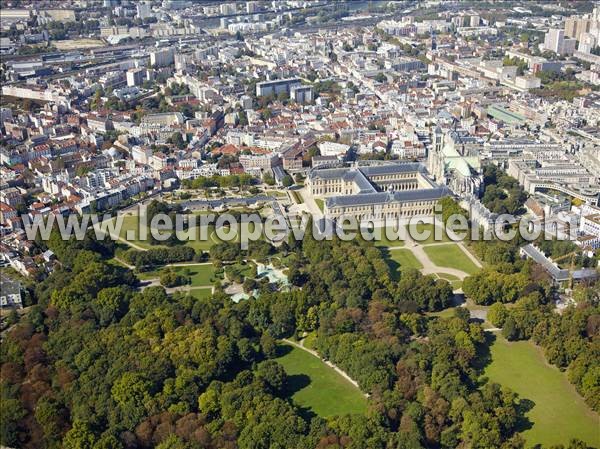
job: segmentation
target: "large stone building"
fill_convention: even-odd
[[[339,219],[343,217],[353,217],[357,219],[378,220],[386,220],[409,219],[416,216],[425,217],[434,215],[434,207],[439,199],[452,193],[447,188],[439,186],[430,179],[424,166],[419,163],[379,163],[374,165],[332,168],[316,168],[311,171],[307,179],[307,188],[314,197],[325,198],[323,214],[329,219]]]

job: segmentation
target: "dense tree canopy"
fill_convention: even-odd
[[[179,293],[168,296],[161,286],[137,290],[133,273],[106,262],[114,252],[102,242],[87,241],[75,252],[56,240],[48,243],[65,263],[35,289],[37,305],[5,334],[0,350],[1,371],[0,444],[28,448],[184,448],[188,449],[347,448],[520,448],[525,444],[516,432],[523,417],[519,399],[510,391],[492,383],[480,384],[479,354],[486,344],[483,329],[461,308],[450,318],[428,318],[423,312],[447,308],[452,292],[448,282],[405,269],[398,280],[393,280],[381,252],[368,241],[318,241],[309,235],[301,242],[290,241],[276,248],[262,241],[243,251],[231,243],[216,245],[210,254],[223,263],[244,263],[244,259],[273,255],[285,260],[294,288],[281,292],[260,287],[260,297],[236,303],[218,289],[211,297],[200,299]],[[279,338],[296,336],[313,332],[316,349],[358,381],[361,389],[371,394],[367,414],[338,416],[325,420],[298,408],[288,394],[289,377],[277,362]],[[543,289],[518,285],[518,306],[502,316],[505,330],[511,319],[518,331],[551,349],[557,340],[573,342],[549,351],[549,359],[563,367],[590,402],[599,396],[591,341],[600,327],[595,309],[579,310],[548,320]],[[165,263],[170,257],[146,250],[152,263]],[[594,294],[584,290],[578,294],[593,301]],[[519,271],[498,271],[506,275],[520,275]]]

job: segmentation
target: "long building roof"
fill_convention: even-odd
[[[444,186],[428,189],[419,189],[403,191],[385,192],[381,192],[331,197],[326,200],[326,204],[328,208],[338,207],[359,206],[366,206],[396,202],[410,202],[434,200],[440,199],[444,196],[451,195],[450,189]]]

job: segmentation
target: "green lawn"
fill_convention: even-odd
[[[212,264],[207,265],[199,265],[187,267],[171,267],[174,271],[180,274],[184,274],[187,272],[191,279],[191,287],[202,286],[209,286],[213,284],[213,279],[215,270]]]
[[[406,249],[396,249],[388,251],[386,261],[391,270],[392,276],[395,280],[399,280],[400,271],[403,269],[410,268],[421,269],[422,265],[413,254],[410,250]]]
[[[290,191],[291,195],[296,203],[299,204],[303,204],[304,202],[303,198],[302,197],[298,192],[294,191]]]
[[[247,263],[237,263],[225,266],[225,272],[228,276],[228,280],[234,280],[237,276],[241,276],[245,278],[250,277],[254,278],[256,273],[254,269],[256,265],[252,262]]]
[[[324,210],[324,200],[322,199],[315,198],[314,200],[317,205],[321,211],[322,213]]]
[[[182,275],[187,271],[187,272],[191,279],[191,287],[204,286],[212,286],[215,272],[214,266],[211,263],[206,265],[192,265],[187,267],[179,266],[169,268]],[[141,280],[146,280],[160,277],[160,275],[164,268],[160,269],[138,273],[137,275]]]
[[[450,307],[437,312],[427,312],[426,315],[428,316],[441,318],[445,319],[449,318],[454,317],[456,312],[455,311],[456,307]]]
[[[435,274],[438,278],[446,280],[452,285],[453,289],[458,289],[462,287],[462,281],[456,276],[448,273],[440,272],[436,272]]]
[[[495,333],[496,338],[491,347],[491,363],[485,368],[485,374],[490,380],[506,386],[519,394],[520,398],[532,401],[533,407],[525,414],[534,425],[522,433],[529,447],[535,444],[550,445],[567,444],[571,438],[579,438],[596,447],[600,446],[600,418],[588,407],[569,382],[566,375],[547,363],[541,350],[529,341],[509,342],[500,335]]]
[[[417,243],[425,245],[433,243],[447,242],[451,241],[444,230],[440,226],[438,231],[440,239],[436,239],[434,225],[429,223],[419,223],[414,228],[416,233],[430,232],[429,236],[425,239],[419,240],[420,236],[410,234],[411,227],[407,225],[403,230],[396,231],[395,227],[391,228],[381,228],[381,238],[374,241],[375,246],[388,246],[392,247],[399,246],[404,246],[406,240],[410,239],[411,236]],[[387,232],[389,232],[392,237],[391,239],[387,237]],[[392,231],[386,231],[386,229],[390,229]]]
[[[416,231],[412,231],[412,226],[407,226],[407,230],[411,236],[416,242],[424,245],[434,243],[447,242],[451,241],[447,235],[444,229],[440,226],[435,229],[433,223],[419,223],[414,227]],[[430,233],[425,240],[421,238],[420,234],[426,232]],[[438,235],[436,238],[436,231]]]
[[[189,291],[189,294],[193,297],[197,299],[205,299],[211,296],[212,292],[211,288],[204,288],[200,289],[194,289]]]
[[[405,245],[406,236],[403,232],[405,230],[397,230],[393,227],[389,227],[387,228],[379,228],[381,232],[380,238],[376,238],[374,241],[375,246],[386,247],[400,247]],[[388,233],[389,235],[390,238],[388,238]]]
[[[452,244],[446,244],[444,245],[425,246],[423,248],[427,255],[434,264],[443,267],[448,267],[464,271],[469,274],[473,274],[480,269],[473,262],[462,250],[458,245]]]
[[[201,234],[200,225],[200,219],[198,217],[194,233],[190,231],[183,231],[179,236],[183,244],[192,248],[197,251],[208,251],[213,245],[222,241],[216,234],[214,226],[209,226],[205,232]],[[150,244],[150,234],[148,230],[147,240],[140,240],[140,227],[138,223],[138,216],[132,215],[123,216],[123,223],[119,234],[121,238],[129,241],[145,249],[156,248],[160,248],[162,245],[154,245]],[[127,231],[134,231],[135,239],[127,239]],[[188,235],[196,236],[193,240],[187,240]],[[238,233],[234,241],[239,241],[239,237],[240,229],[238,229]],[[206,211],[200,211],[197,215],[203,215],[207,213]],[[249,230],[252,231],[252,226]]]
[[[124,239],[137,245],[147,249],[154,247],[157,247],[157,245],[151,245],[149,240],[140,240],[140,233],[139,229],[138,216],[131,215],[127,215],[123,217],[122,226],[120,230],[119,236]],[[126,238],[129,230],[134,234],[135,238],[131,239]]]
[[[283,343],[279,348],[284,355],[276,359],[284,368],[288,376],[288,388],[294,403],[301,407],[306,408],[318,415],[325,418],[337,415],[352,414],[363,414],[366,410],[367,401],[362,392],[342,377],[319,359],[305,351]]]

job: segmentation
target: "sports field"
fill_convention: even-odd
[[[365,413],[367,402],[361,391],[316,357],[303,350],[287,344],[283,344],[278,347],[285,354],[275,360],[284,367],[288,377],[288,390],[294,403],[301,407],[306,408],[318,415],[325,418],[337,415]]]
[[[540,444],[547,446],[561,444],[567,445],[572,438],[579,438],[594,447],[600,447],[600,418],[585,403],[568,380],[566,374],[547,363],[541,349],[529,341],[509,342],[496,332],[496,338],[491,347],[491,363],[486,367],[484,375],[492,381],[505,385],[517,393],[521,399],[531,401],[531,409],[525,414],[532,426],[522,432],[528,447]]]

